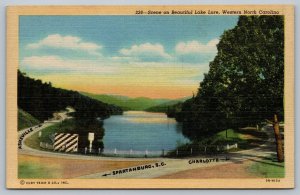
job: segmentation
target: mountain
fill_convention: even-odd
[[[79,92],[82,94],[91,98],[104,102],[104,103],[113,104],[120,107],[124,110],[134,110],[139,111],[146,110],[152,107],[156,106],[169,102],[173,101],[174,100],[164,99],[153,99],[145,97],[132,98],[124,96],[115,95],[97,94],[88,93],[84,92]]]
[[[142,97],[140,97],[136,98],[130,99],[126,101],[126,105],[133,110],[145,110],[149,108],[166,102],[170,100],[164,99],[154,99]]]
[[[151,107],[146,109],[146,111],[153,112],[165,112],[165,113],[169,110],[167,109],[172,109],[176,106],[185,101],[188,99],[192,98],[190,97],[185,97],[183,98],[178,99],[174,100],[171,100],[167,102],[165,102],[161,104]]]

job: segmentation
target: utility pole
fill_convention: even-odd
[[[227,127],[226,127],[226,140],[228,138],[228,133],[227,130],[228,130]],[[227,108],[226,119],[228,121],[228,109]],[[228,126],[226,125],[226,126]]]
[[[278,162],[283,162],[284,160],[284,156],[283,145],[281,137],[279,128],[279,124],[278,119],[276,114],[275,113],[274,118],[273,129],[274,131],[276,143],[277,156]]]

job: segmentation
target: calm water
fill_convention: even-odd
[[[123,115],[112,116],[104,121],[105,135],[103,139],[105,149],[113,149],[117,148],[119,150],[134,150],[143,151],[147,150],[152,151],[161,151],[162,149],[167,150],[175,149],[177,145],[190,141],[182,135],[181,130],[181,126],[173,119],[168,118],[164,113],[152,113],[140,111],[129,111],[123,113]]]

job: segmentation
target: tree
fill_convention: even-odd
[[[188,100],[183,104],[181,114],[182,117],[178,120],[183,121],[184,128],[183,132],[195,139],[208,135],[227,128],[233,128],[256,124],[268,118],[272,118],[275,113],[283,120],[283,96],[284,74],[284,27],[283,16],[240,16],[236,27],[223,33],[217,46],[218,52],[216,56],[209,66],[209,72],[205,74],[195,98]]]

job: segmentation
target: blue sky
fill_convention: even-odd
[[[236,24],[238,17],[234,16],[21,16],[19,33],[20,53],[20,69],[33,77],[52,82],[55,86],[77,90],[82,90],[94,93],[110,93],[131,96],[144,96],[141,89],[147,87],[153,88],[152,93],[147,96],[160,98],[159,93],[170,87],[182,87],[182,93],[175,92],[174,98],[188,96],[196,91],[204,73],[208,71],[208,65],[217,53],[216,46],[220,37],[225,30],[233,28]],[[122,87],[131,87],[131,91],[120,90],[120,85],[126,80],[127,84]],[[161,97],[172,97],[172,88],[168,93],[162,94]],[[86,82],[87,78],[92,78],[93,82]],[[162,90],[154,90],[155,85]]]

